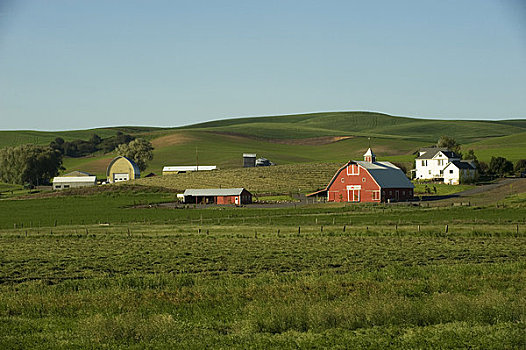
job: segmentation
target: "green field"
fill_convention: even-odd
[[[522,348],[526,345],[526,208],[523,193],[510,196],[498,207],[424,207],[361,205],[314,205],[283,208],[223,207],[175,209],[157,207],[156,203],[173,200],[174,194],[134,187],[118,187],[101,193],[0,201],[0,349],[46,348],[279,348],[477,348],[481,349]],[[147,204],[141,208],[132,208],[138,204]]]
[[[513,161],[525,158],[526,120],[492,121],[481,121],[420,119],[392,116],[380,113],[360,112],[329,112],[297,115],[228,119],[176,128],[127,127],[58,132],[20,131],[0,131],[0,147],[23,143],[46,144],[60,136],[67,140],[78,138],[88,139],[94,132],[103,137],[114,135],[116,131],[121,131],[151,140],[155,146],[154,159],[144,173],[160,173],[164,165],[195,165],[198,157],[199,164],[214,165],[227,169],[240,167],[242,163],[242,153],[253,152],[278,164],[314,162],[345,162],[351,159],[361,159],[371,137],[371,144],[379,160],[397,161],[411,167],[416,149],[434,144],[441,135],[449,135],[462,144],[462,150],[474,149],[479,159],[488,162],[492,156],[503,156]],[[91,157],[75,159],[65,158],[65,172],[76,170],[87,171],[104,179],[106,166],[115,154],[96,154]]]
[[[196,164],[196,146],[200,165],[219,165],[221,170],[140,179],[123,184],[32,195],[18,186],[0,183],[0,349],[204,349],[267,349],[271,348],[398,349],[525,349],[526,343],[526,184],[523,180],[467,198],[452,198],[442,201],[392,205],[328,203],[281,205],[281,201],[324,187],[339,167],[349,159],[361,159],[370,135],[378,159],[411,163],[416,149],[433,143],[443,132],[454,137],[486,160],[497,154],[513,160],[524,158],[526,121],[479,122],[423,120],[360,112],[343,112],[276,117],[231,119],[175,129],[125,129],[153,141],[156,156],[146,171],[159,173],[163,165]],[[252,190],[259,201],[278,202],[274,205],[249,205],[245,207],[174,205],[177,193],[189,187],[242,187]],[[99,154],[89,158],[65,159],[66,171],[83,170],[104,177],[106,166],[113,154]],[[0,134],[1,144],[15,144],[37,136],[32,142],[45,143],[59,135],[71,139],[93,133],[89,131],[25,134]],[[279,166],[240,169],[242,152],[255,152],[276,162]],[[437,196],[474,187],[437,185]],[[416,185],[416,195],[424,191],[425,185]],[[109,136],[117,129],[107,129]]]

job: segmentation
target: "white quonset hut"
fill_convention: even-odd
[[[75,171],[70,173],[69,173],[59,177],[54,177],[52,183],[53,181],[53,190],[62,190],[66,189],[83,187],[96,186],[96,176],[90,174],[85,172]]]
[[[200,171],[207,171],[218,170],[217,166],[203,166],[199,165],[201,166],[164,166],[162,172],[163,175],[167,175],[183,173],[189,172]]]

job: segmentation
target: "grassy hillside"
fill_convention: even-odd
[[[135,180],[135,183],[148,186],[160,186],[180,191],[190,188],[226,188],[245,187],[255,194],[269,193],[274,194],[279,194],[291,192],[295,193],[299,192],[308,193],[325,187],[336,171],[342,165],[339,163],[303,163],[279,166],[220,170],[209,172],[196,172]]]
[[[113,136],[119,131],[130,134],[141,134],[159,130],[159,128],[149,127],[117,127],[113,128],[102,128],[81,130],[63,131],[37,131],[27,130],[5,131],[0,131],[0,148],[4,147],[29,143],[44,145],[48,144],[58,137],[60,137],[67,141],[78,139],[88,140],[93,134],[96,134],[103,138]]]
[[[464,149],[474,148],[480,160],[488,161],[493,156],[503,156],[513,161],[525,157],[526,120],[488,121],[452,121],[408,118],[368,112],[329,112],[294,115],[228,119],[171,129],[140,127],[128,127],[59,132],[7,131],[0,132],[0,147],[28,142],[45,144],[60,136],[67,140],[81,138],[88,139],[94,132],[103,137],[114,135],[118,130],[151,140],[155,147],[154,159],[144,173],[153,172],[159,174],[164,165],[194,165],[198,160],[201,165],[216,165],[222,168],[236,168],[241,166],[243,152],[254,152],[279,164],[314,162],[344,162],[350,159],[360,159],[368,146],[370,136],[372,147],[380,159],[412,164],[413,154],[419,147],[433,145],[441,135],[449,135],[462,144]],[[107,164],[116,154],[97,154],[90,157],[64,160],[65,172],[76,170],[86,171],[104,178]]]

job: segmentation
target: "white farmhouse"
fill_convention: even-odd
[[[476,168],[472,161],[453,161],[447,164],[443,172],[444,183],[452,185],[457,185],[465,181],[473,181],[475,178],[477,173]]]
[[[444,168],[450,163],[456,161],[460,161],[460,156],[445,148],[440,148],[437,147],[433,148],[422,148],[419,152],[419,156],[416,158],[415,175],[416,180],[425,180],[444,179]]]

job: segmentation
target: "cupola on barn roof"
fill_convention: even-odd
[[[363,155],[365,163],[366,162],[374,162],[376,161],[376,157],[371,148],[369,147],[365,154]]]

